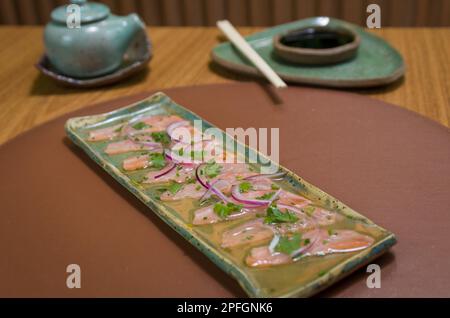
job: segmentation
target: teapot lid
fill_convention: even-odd
[[[86,0],[70,0],[71,4],[78,5],[80,9],[80,23],[88,23],[98,21],[103,19],[107,17],[110,13],[109,8],[105,5],[100,3],[90,2]],[[66,23],[68,15],[72,12],[67,11],[68,5],[64,5],[59,7],[52,11],[51,16],[52,20],[56,22]]]

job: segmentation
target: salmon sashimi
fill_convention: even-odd
[[[245,223],[223,233],[222,238],[222,246],[230,247],[250,243],[255,243],[264,240],[271,239],[275,233],[282,235],[289,233],[305,232],[315,228],[315,223],[303,215],[301,215],[295,222],[291,223],[288,222],[284,223],[267,223],[264,218],[259,218]],[[247,229],[251,229],[251,235],[244,235],[248,232]]]
[[[308,209],[311,207],[313,208],[312,215],[313,219],[317,222],[318,225],[323,226],[327,226],[335,223],[343,219],[343,216],[333,211],[331,211],[318,207],[314,207],[310,206],[302,209],[308,213]]]
[[[109,140],[119,136],[122,128],[125,124],[121,123],[110,127],[102,128],[90,131],[88,134],[88,140],[91,141],[96,141]]]
[[[175,122],[184,120],[181,117],[174,115],[165,116],[161,115],[155,115],[157,116],[138,117],[132,120],[128,125],[124,127],[122,134],[126,135],[131,136],[150,133],[155,132],[165,131],[169,125]]]
[[[302,241],[304,245],[302,256],[322,256],[327,254],[336,253],[355,252],[366,248],[373,244],[374,239],[370,237],[351,230],[337,230],[329,233],[325,230],[314,230],[306,233],[302,236]],[[246,264],[251,267],[261,267],[284,264],[290,263],[295,260],[292,256],[282,252],[276,247],[267,246],[257,247],[252,249],[246,259]]]
[[[316,242],[308,252],[307,255],[323,255],[333,253],[338,253],[353,252],[361,250],[366,248],[373,244],[374,240],[372,237],[362,234],[352,230],[320,230],[319,238]]]
[[[132,140],[126,139],[126,140],[115,142],[108,144],[105,149],[105,153],[109,155],[119,154],[129,152],[160,149],[162,150],[162,145],[159,143],[155,143],[151,141],[145,142],[137,142]]]
[[[242,181],[245,178],[257,175],[258,173],[251,171],[247,164],[243,163],[219,163],[218,165],[221,167],[218,175],[210,179],[211,183],[217,180],[221,180],[226,181],[232,186],[232,185]]]
[[[151,160],[149,160],[149,155],[141,155],[134,157],[128,158],[123,161],[123,169],[127,171],[132,171],[140,169],[144,169],[150,167],[152,164]]]
[[[169,190],[165,191],[161,194],[160,199],[163,201],[172,201],[189,198],[194,199],[199,199],[204,194],[206,190],[198,183],[190,183],[181,185],[180,186],[179,190],[175,191],[171,191]]]
[[[263,267],[274,266],[293,262],[290,256],[283,253],[277,252],[271,252],[268,246],[262,246],[264,247],[259,247],[251,249],[250,254],[246,257],[245,261],[248,266],[253,267]]]
[[[263,219],[259,218],[244,223],[236,227],[231,230],[225,231],[222,236],[222,240],[221,247],[233,247],[249,243],[254,243],[262,241],[267,240],[273,237],[274,232],[272,227],[264,223]]]
[[[225,218],[221,218],[214,210],[214,205],[209,205],[198,210],[194,212],[194,216],[193,223],[195,225],[203,225],[210,224],[237,219],[246,216],[252,215],[262,211],[261,208],[256,207],[254,208],[243,208],[239,211],[231,214]]]
[[[286,191],[282,190],[279,196],[278,202],[287,205],[292,206],[296,208],[301,208],[306,206],[312,203],[311,201],[302,196]]]

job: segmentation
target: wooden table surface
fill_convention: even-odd
[[[78,89],[62,87],[41,75],[33,66],[43,52],[43,27],[0,27],[0,144],[37,125],[63,114],[90,104],[147,90],[180,86],[227,82],[239,80],[251,80],[224,70],[210,63],[210,50],[224,38],[216,28],[196,27],[155,27],[147,29],[154,44],[154,57],[148,70],[141,73],[126,81],[116,85],[97,89]],[[404,79],[393,85],[383,88],[357,90],[358,93],[398,105],[426,116],[446,126],[450,126],[450,40],[450,28],[383,28],[370,31],[389,41],[404,57],[407,69]],[[244,34],[249,34],[261,28],[238,28]]]

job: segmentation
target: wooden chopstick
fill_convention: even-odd
[[[242,54],[244,54],[249,61],[273,84],[276,88],[283,88],[288,86],[275,72],[248,43],[239,33],[234,27],[228,20],[217,21],[217,26]]]

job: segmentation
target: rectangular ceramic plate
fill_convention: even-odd
[[[140,114],[152,115],[163,114],[175,114],[190,121],[202,119],[197,115],[177,104],[164,94],[157,93],[144,100],[109,113],[69,119],[66,124],[66,131],[71,140],[80,147],[127,190],[131,192],[163,220],[224,271],[236,279],[249,296],[256,297],[305,297],[316,293],[367,263],[384,252],[396,242],[395,235],[376,225],[344,204],[312,185],[284,167],[279,168],[287,173],[286,180],[292,191],[304,196],[326,208],[342,215],[346,223],[359,230],[363,229],[375,239],[374,245],[357,252],[334,254],[323,256],[310,256],[293,263],[269,268],[249,268],[242,259],[248,251],[248,247],[238,248],[238,252],[222,248],[214,239],[215,234],[222,230],[220,223],[203,226],[194,226],[190,223],[193,218],[177,212],[177,204],[159,200],[154,186],[145,186],[139,183],[143,173],[138,172],[126,173],[120,167],[120,155],[111,157],[103,152],[106,142],[90,142],[86,140],[88,130],[110,126],[126,121]],[[245,155],[255,154],[256,150],[245,147]],[[214,126],[203,120],[203,130]]]

